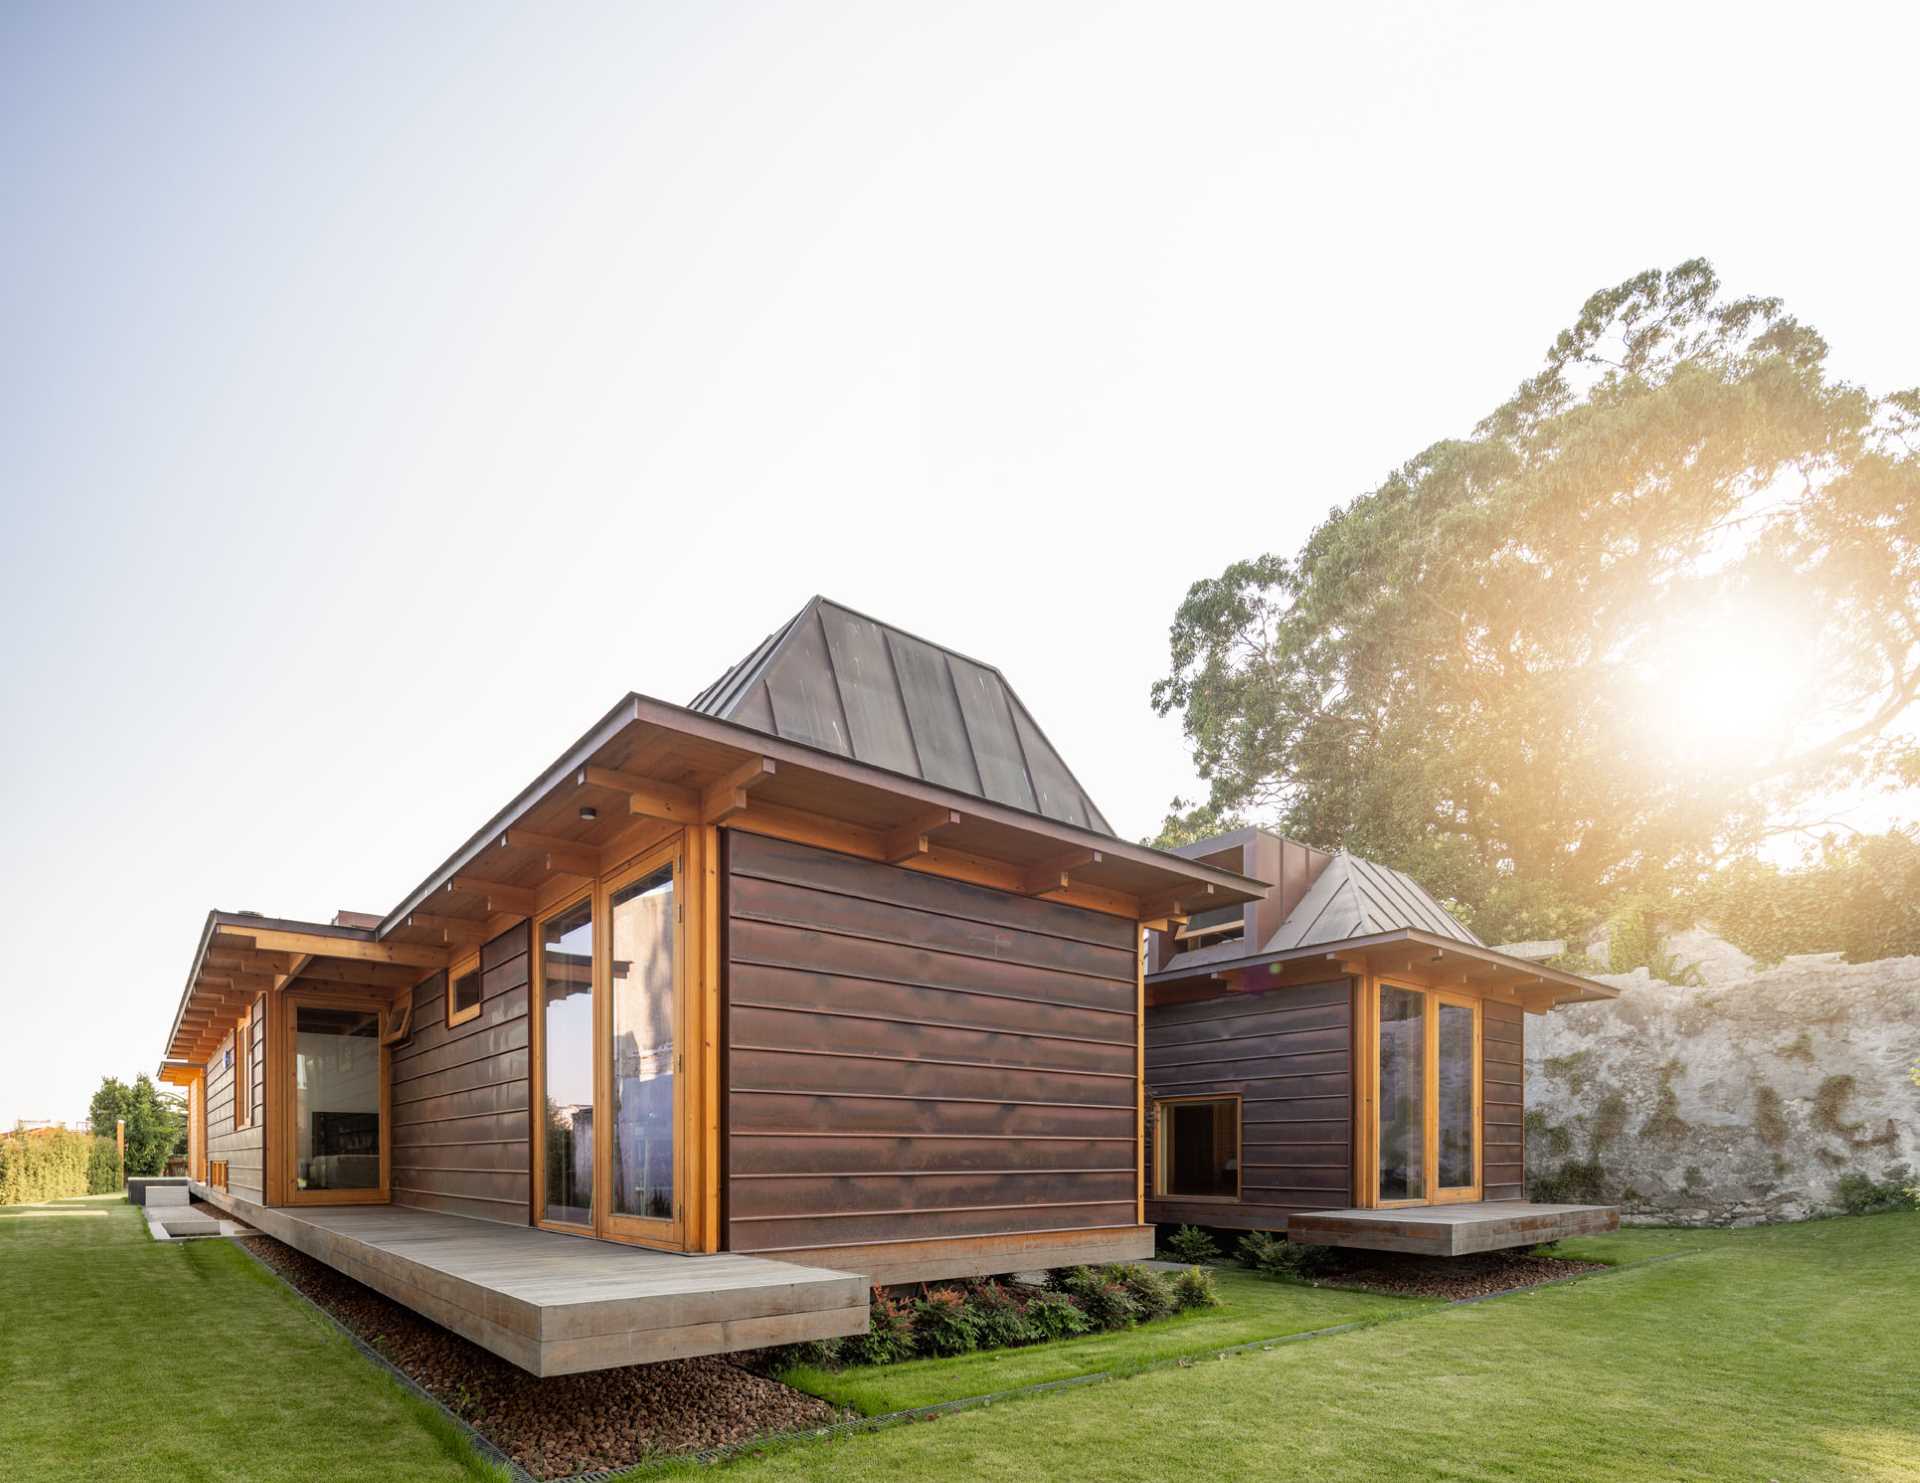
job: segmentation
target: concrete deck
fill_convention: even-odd
[[[196,1184],[195,1195],[538,1376],[550,1376],[861,1333],[867,1328],[868,1283],[859,1275],[732,1254],[682,1255],[394,1205],[268,1208]]]
[[[1544,1243],[1564,1237],[1616,1230],[1620,1217],[1616,1207],[1499,1201],[1378,1209],[1351,1209],[1309,1212],[1287,1218],[1287,1239],[1300,1243],[1446,1256],[1463,1255]]]

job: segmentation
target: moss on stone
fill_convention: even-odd
[[[1774,1088],[1763,1083],[1755,1089],[1754,1128],[1761,1141],[1770,1148],[1777,1150],[1784,1146],[1790,1131],[1781,1097]]]
[[[1589,1071],[1593,1053],[1587,1050],[1580,1050],[1564,1056],[1545,1058],[1543,1068],[1549,1076],[1564,1083],[1570,1094],[1577,1097],[1584,1092],[1589,1083]]]
[[[1591,1153],[1595,1156],[1616,1143],[1627,1127],[1628,1105],[1624,1096],[1616,1090],[1607,1094],[1596,1110],[1590,1130]]]
[[[1811,1064],[1816,1060],[1810,1033],[1803,1029],[1794,1041],[1784,1046],[1777,1048],[1775,1054],[1780,1058],[1786,1060],[1796,1060]]]
[[[1654,1109],[1641,1129],[1641,1137],[1653,1142],[1674,1147],[1690,1132],[1690,1127],[1679,1115],[1679,1100],[1671,1082],[1684,1070],[1679,1060],[1669,1060],[1658,1069],[1660,1083],[1656,1096]]]

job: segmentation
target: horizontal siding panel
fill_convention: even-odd
[[[744,1252],[1133,1225],[1137,1149],[1135,928],[1129,922],[789,844],[729,833],[727,956],[728,1226],[730,1248]]]
[[[783,1174],[799,1168],[831,1174],[918,1172],[941,1174],[1003,1169],[1041,1170],[1097,1168],[1126,1171],[1130,1178],[1135,1166],[1133,1139],[1125,1134],[1104,1139],[1057,1137],[972,1137],[840,1136],[819,1138],[803,1134],[742,1135],[736,1130],[732,1174],[736,1180],[763,1174]]]
[[[1019,998],[1038,1003],[1091,1009],[1131,1017],[1134,1008],[1133,985],[1002,960],[936,952],[908,945],[820,933],[789,925],[735,919],[730,925],[731,955],[739,962],[876,979],[884,982]]]
[[[759,1008],[805,1014],[828,1011],[838,1016],[868,1016],[905,1023],[1044,1036],[1079,1038],[1132,1050],[1133,1004],[1095,1006],[1105,1013],[1090,1017],[1083,1007],[1012,991],[952,983],[936,984],[796,970],[737,958],[731,965],[729,1001],[736,1010]],[[1044,995],[1045,985],[1027,986]]]
[[[953,1210],[917,1210],[842,1216],[808,1214],[792,1219],[734,1220],[735,1250],[766,1252],[788,1249],[807,1249],[872,1242],[1010,1235],[1047,1230],[1079,1230],[1105,1226],[1132,1226],[1136,1209],[1131,1196],[1123,1202],[1079,1207],[1056,1203],[993,1209]]]
[[[481,1014],[458,1026],[446,1025],[446,976],[440,973],[416,987],[414,1021],[409,1039],[392,1053],[392,1192],[394,1203],[517,1223],[530,1219],[528,927],[523,922],[481,947],[482,1005]]]
[[[1296,988],[1224,993],[1212,999],[1148,1009],[1146,1082],[1153,1098],[1232,1094],[1241,1097],[1241,1195],[1239,1201],[1148,1199],[1148,1219],[1255,1229],[1283,1229],[1288,1215],[1314,1209],[1340,1208],[1352,1203],[1352,987],[1346,979]]]
[[[729,846],[729,877],[777,881],[885,901],[1029,932],[1046,934],[1121,950],[1129,949],[1133,928],[1132,922],[1055,903],[906,871],[761,836],[733,834]]]
[[[1085,1172],[1040,1171],[883,1175],[795,1175],[737,1178],[730,1193],[735,1220],[757,1220],[798,1211],[832,1215],[950,1210],[1133,1201],[1133,1170]]]
[[[1111,980],[1131,973],[1132,960],[1124,948],[1109,948],[1063,938],[1018,931],[988,922],[914,909],[884,901],[846,896],[743,876],[732,883],[729,910],[737,919],[778,923],[876,941],[923,948],[956,956],[1019,963],[1032,967]]]
[[[908,1048],[931,1059],[961,1061],[1042,1071],[1097,1072],[1134,1076],[1135,1054],[1133,1045],[1093,1042],[1059,1036],[1038,1037],[1006,1032],[847,1016],[830,1012],[794,1012],[735,1007],[734,1038],[742,1046],[784,1046],[792,1050],[849,1053],[898,1054]]]

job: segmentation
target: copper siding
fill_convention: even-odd
[[[1147,1202],[1148,1221],[1247,1229],[1283,1229],[1288,1215],[1308,1210],[1344,1208],[1352,1204],[1352,985],[1344,977],[1324,984],[1236,994],[1188,1004],[1149,1007],[1147,1021],[1146,1075],[1149,1098],[1237,1093],[1242,1099],[1241,1200],[1227,1203],[1151,1198]]]
[[[391,1055],[391,1178],[393,1203],[517,1224],[527,1224],[531,1205],[529,1092],[528,927],[523,921],[481,948],[482,1013],[451,1031],[446,1024],[446,977],[440,972],[415,987],[412,1033]]]
[[[758,836],[728,833],[727,1245],[741,1252],[1133,1225],[1136,1174],[1134,1052],[1136,1002],[1130,922]]]

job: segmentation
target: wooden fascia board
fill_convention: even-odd
[[[1340,972],[1352,971],[1356,955],[1363,959],[1382,948],[1406,946],[1441,954],[1441,960],[1462,959],[1537,978],[1540,988],[1535,999],[1551,997],[1553,1004],[1618,998],[1618,991],[1579,976],[1482,947],[1416,929],[1400,929],[1392,932],[1267,954],[1251,954],[1246,957],[1205,965],[1206,971],[1218,975],[1246,973],[1267,967],[1323,957]],[[1171,966],[1149,977],[1149,987],[1201,976],[1201,970]],[[1366,970],[1388,977],[1394,976],[1391,968],[1372,965]]]
[[[347,960],[424,967],[446,967],[452,956],[446,949],[421,945],[374,941],[260,927],[252,923],[241,927],[223,927],[223,936],[251,939],[250,947],[309,954],[315,957],[338,958]]]

